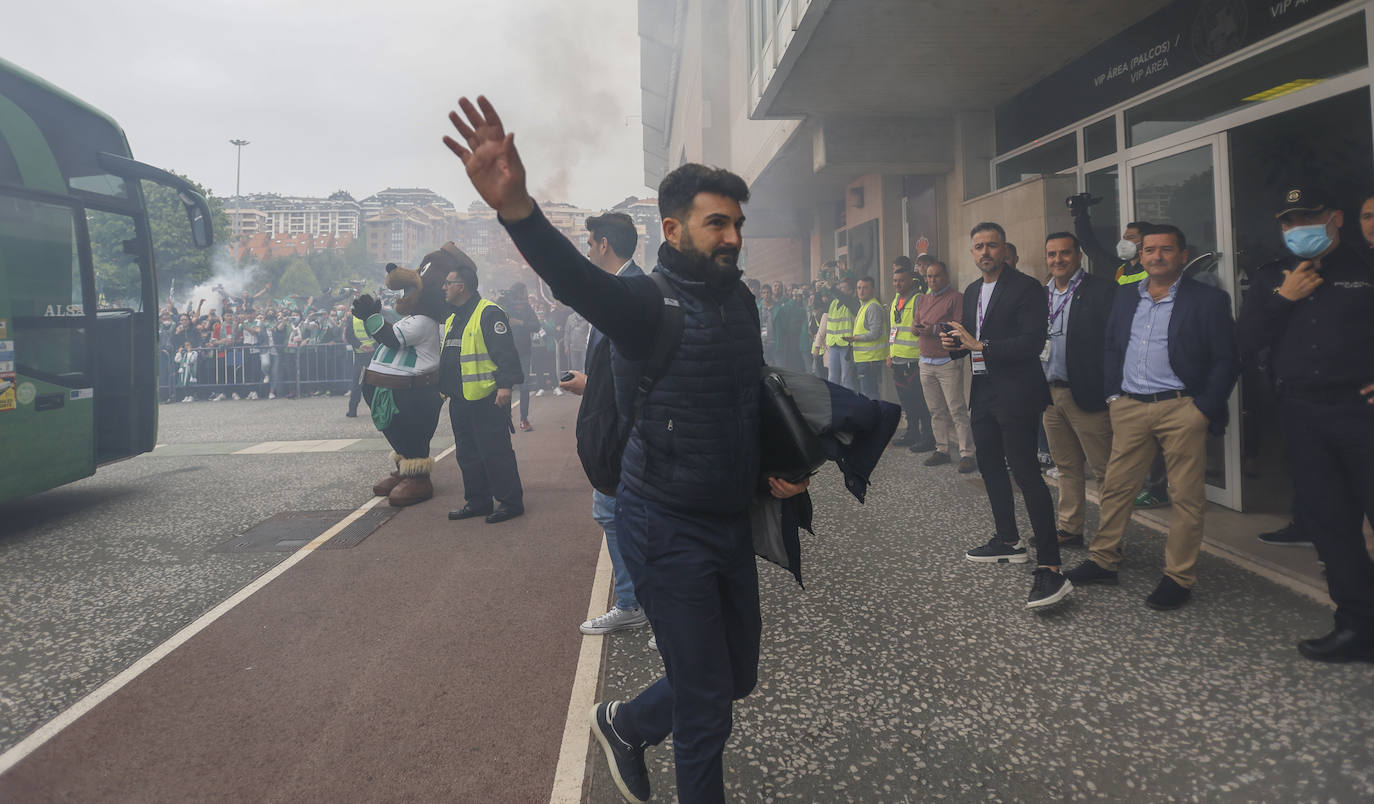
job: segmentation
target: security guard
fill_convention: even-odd
[[[445,299],[454,309],[445,325],[440,364],[440,389],[449,399],[449,413],[455,439],[456,455],[463,479],[465,506],[448,514],[450,521],[482,516],[492,525],[524,514],[522,486],[511,442],[511,389],[523,381],[524,375],[506,314],[495,304],[479,296],[476,269],[468,261],[449,273],[444,283]],[[493,497],[499,505],[493,509]]]
[[[828,321],[825,339],[829,364],[829,381],[859,391],[850,345],[854,326],[855,311],[859,305],[853,294],[854,288],[849,278],[843,277],[837,280],[835,288],[836,298],[832,301],[828,310]]]
[[[1325,565],[1330,598],[1336,604],[1335,629],[1323,637],[1300,641],[1297,649],[1308,659],[1330,662],[1374,661],[1374,569],[1361,532],[1363,516],[1374,514],[1374,338],[1374,259],[1364,247],[1341,242],[1344,214],[1320,188],[1303,185],[1286,190],[1276,213],[1291,260],[1258,269],[1244,300],[1237,328],[1242,355],[1249,358],[1268,346],[1279,401],[1281,426],[1294,479],[1296,506],[1309,521],[1303,523]]]
[[[351,349],[353,357],[353,367],[346,417],[356,417],[358,405],[362,395],[362,379],[375,351],[375,340],[367,333],[364,322],[350,312],[347,323],[344,329],[345,339]]]
[[[900,403],[906,414],[907,428],[903,436],[891,442],[894,446],[909,446],[914,453],[935,450],[930,413],[926,404],[920,378],[919,363],[920,353],[919,338],[914,326],[914,316],[918,297],[922,295],[917,286],[914,263],[907,256],[900,256],[894,261],[892,277],[895,295],[889,311],[889,356],[886,364],[892,368],[894,384]]]
[[[860,392],[871,399],[880,399],[883,369],[888,357],[888,337],[883,325],[886,321],[884,306],[876,295],[875,280],[866,276],[857,281],[858,300],[860,305],[849,339],[853,346],[853,357]]]

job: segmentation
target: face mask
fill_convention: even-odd
[[[1285,244],[1292,253],[1300,258],[1307,259],[1320,255],[1330,247],[1332,241],[1327,232],[1327,226],[1331,218],[1325,223],[1294,227],[1283,233]]]
[[[1127,239],[1123,239],[1118,242],[1116,249],[1117,255],[1120,259],[1129,261],[1134,259],[1138,252],[1137,244]]]

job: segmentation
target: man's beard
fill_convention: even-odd
[[[684,228],[678,249],[691,263],[694,267],[706,274],[715,274],[725,271],[737,269],[739,248],[731,246],[720,246],[709,253],[701,251],[696,248],[688,230]]]

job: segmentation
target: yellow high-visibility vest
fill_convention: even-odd
[[[881,331],[873,333],[873,339],[867,340],[853,340],[853,358],[856,363],[884,361],[888,355],[888,348],[887,339]],[[853,334],[856,335],[863,330],[863,322],[866,318],[869,310],[875,306],[881,308],[881,304],[874,298],[862,304],[855,318]]]
[[[367,332],[363,321],[355,316],[350,316],[352,320],[352,325],[353,333],[363,347],[375,346],[375,342]]]
[[[828,313],[828,322],[825,341],[827,347],[834,346],[844,347],[849,345],[849,341],[844,336],[852,335],[853,325],[853,316],[848,307],[842,305],[837,299],[832,301]]]
[[[462,332],[460,360],[463,396],[468,401],[482,400],[496,391],[495,377],[497,368],[488,351],[481,325],[482,312],[488,307],[500,307],[488,300],[481,298]],[[450,332],[455,322],[456,314],[451,314],[445,323],[444,343],[447,344]]]
[[[1123,286],[1133,284],[1145,279],[1149,275],[1142,265],[1136,273],[1127,274],[1125,271],[1129,263],[1124,263],[1118,268],[1117,275],[1117,281],[1118,285]]]
[[[894,299],[890,311],[890,326],[895,334],[890,341],[890,353],[893,358],[916,359],[920,357],[919,338],[912,330],[915,309],[917,305],[917,294],[913,293],[907,300],[900,314],[898,313],[899,299]]]

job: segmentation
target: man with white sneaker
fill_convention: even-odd
[[[616,602],[607,612],[582,623],[578,629],[584,634],[597,635],[646,626],[648,621],[636,598],[633,582],[626,569],[617,543],[615,523],[616,497],[593,489],[593,518],[603,530],[609,555],[612,563]],[[626,214],[613,212],[588,218],[585,223],[588,232],[587,255],[589,260],[604,271],[619,276],[643,275],[643,270],[632,260],[637,243],[637,232],[633,220]],[[574,368],[572,379],[559,382],[559,388],[581,396],[586,384],[586,373],[592,369],[591,364],[605,336],[594,327],[589,327],[583,366]],[[609,370],[609,360],[598,369]]]

